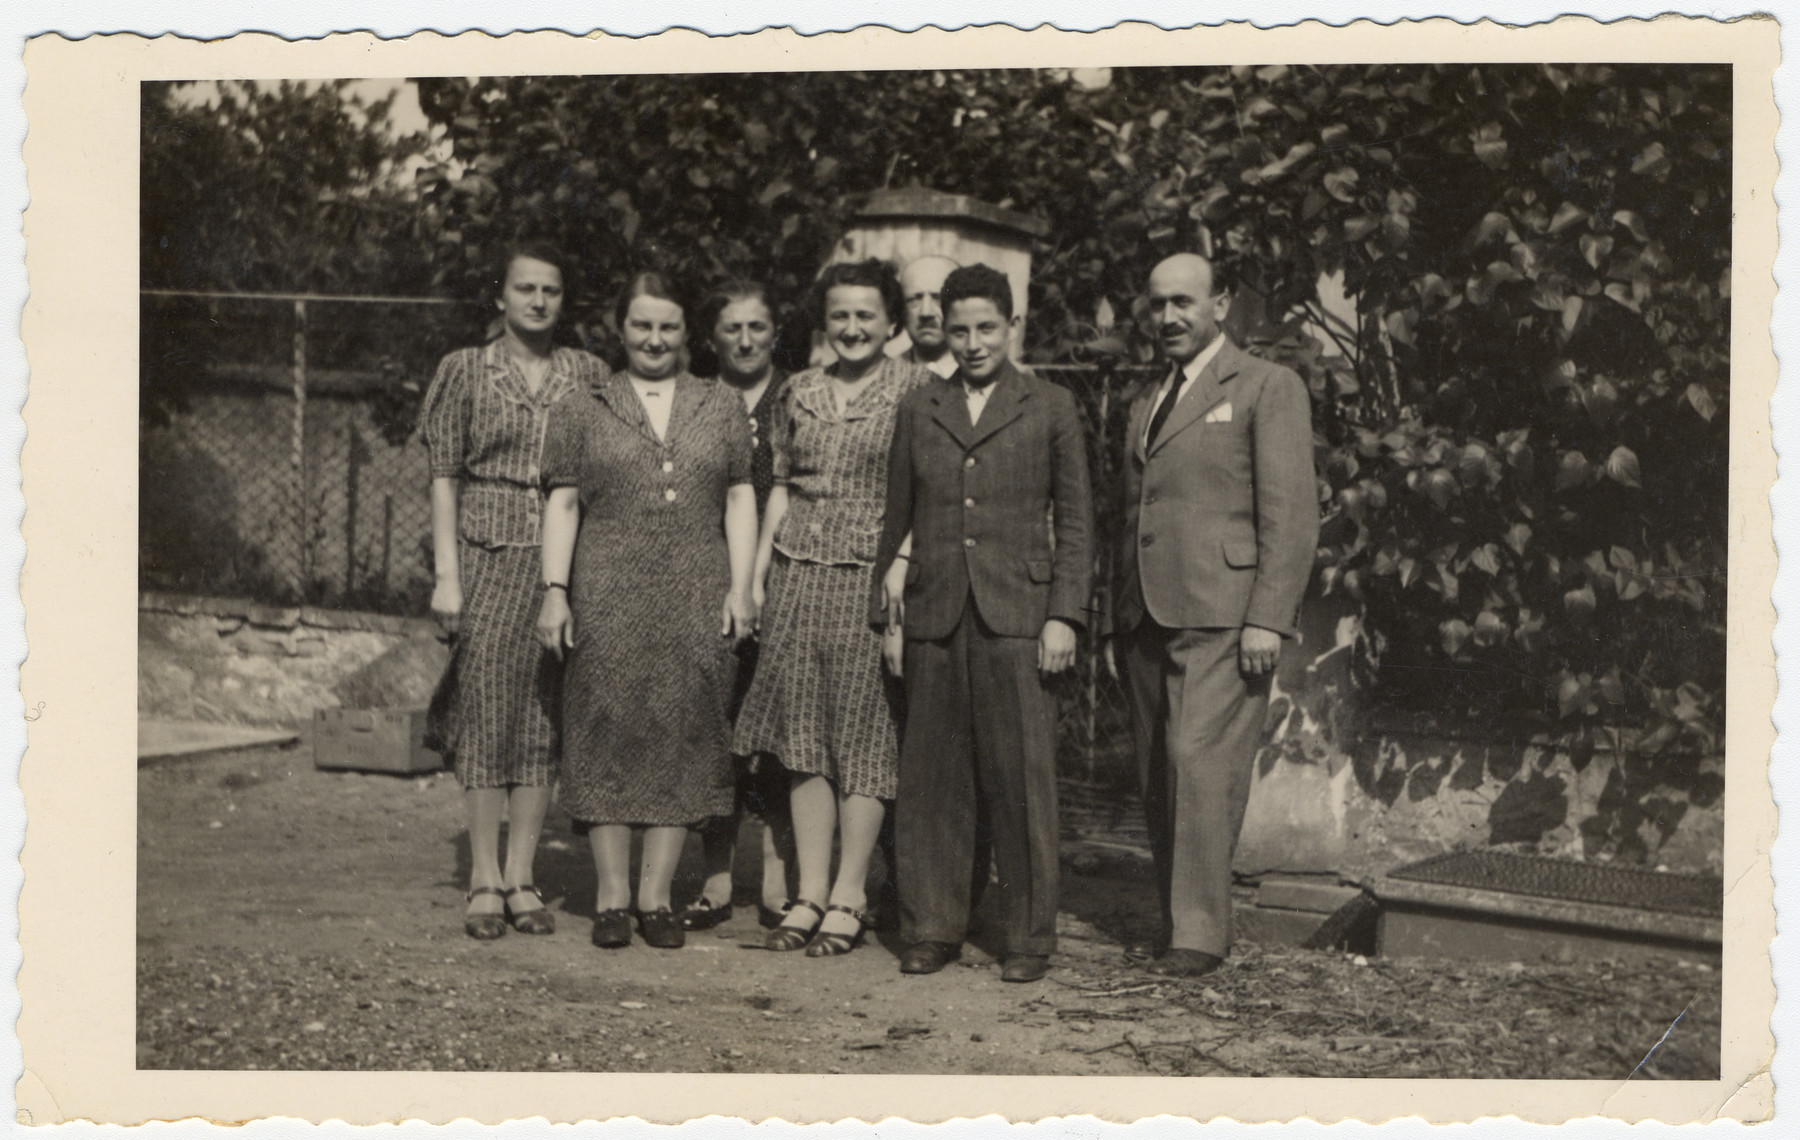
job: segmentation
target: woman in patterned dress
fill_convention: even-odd
[[[736,756],[736,807],[732,814],[707,821],[701,828],[704,883],[700,894],[681,913],[683,927],[689,931],[709,929],[731,918],[733,894],[732,870],[740,824],[746,815],[761,824],[761,896],[758,918],[765,927],[777,925],[792,897],[788,873],[793,838],[788,816],[789,778],[776,756]],[[777,333],[773,308],[765,285],[747,280],[728,280],[715,287],[700,305],[698,326],[707,332],[719,380],[744,401],[752,436],[752,479],[760,518],[774,483],[769,428],[783,404],[788,377],[772,361]],[[735,718],[753,678],[760,642],[748,638],[741,643],[731,711]]]
[[[738,753],[775,753],[794,776],[790,798],[799,873],[798,898],[764,943],[772,950],[807,949],[808,956],[833,956],[853,950],[867,924],[866,876],[886,811],[896,791],[900,689],[884,671],[880,639],[866,619],[872,567],[885,504],[887,459],[899,399],[933,378],[923,366],[890,358],[883,351],[905,302],[892,269],[872,260],[829,266],[817,282],[818,320],[837,361],[794,377],[772,434],[776,483],[765,511],[758,549],[757,582],[767,582],[760,665],[736,727]],[[830,874],[833,834],[840,838],[839,870],[834,882]]]
[[[537,624],[539,641],[557,657],[565,657],[563,802],[590,844],[597,878],[593,943],[608,948],[630,943],[630,849],[632,828],[644,829],[643,852],[636,902],[640,934],[651,947],[678,948],[685,937],[670,902],[671,882],[690,826],[732,810],[734,797],[728,713],[735,663],[734,644],[754,627],[750,582],[756,547],[756,506],[751,481],[751,438],[741,398],[715,381],[698,380],[681,368],[686,332],[683,308],[662,276],[646,272],[633,279],[618,307],[629,372],[607,378],[574,414],[554,423],[545,444],[544,478],[551,490],[545,516],[543,555],[545,593]]]
[[[533,884],[533,862],[558,766],[558,671],[532,636],[540,570],[541,452],[547,426],[587,400],[585,392],[609,373],[597,357],[551,342],[565,300],[563,262],[557,250],[533,244],[511,249],[500,263],[496,304],[502,316],[503,333],[485,347],[462,349],[444,358],[423,402],[422,427],[431,455],[431,506],[435,577],[431,611],[453,640],[453,659],[438,706],[449,705],[456,773],[464,790],[471,859],[464,930],[475,939],[493,939],[505,934],[507,916],[521,933],[550,934],[555,923]],[[504,869],[498,853],[501,816],[510,818]]]

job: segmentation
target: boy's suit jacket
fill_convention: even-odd
[[[1311,575],[1319,528],[1309,398],[1304,382],[1292,370],[1251,356],[1227,341],[1170,413],[1154,445],[1146,452],[1143,437],[1160,385],[1140,396],[1131,410],[1122,491],[1124,522],[1116,558],[1108,633],[1127,633],[1147,616],[1165,628],[1188,629],[1258,626],[1290,636],[1295,631],[1299,606]]]
[[[997,635],[1036,638],[1048,618],[1058,618],[1078,628],[1085,625],[1092,581],[1091,498],[1085,434],[1071,394],[1057,386],[1021,372],[1006,362],[976,425],[971,425],[960,374],[909,393],[899,406],[889,461],[886,509],[871,598],[871,622],[882,625],[881,580],[909,529],[914,535],[905,589],[905,636],[915,640],[938,640],[955,631],[971,592],[981,617]]]

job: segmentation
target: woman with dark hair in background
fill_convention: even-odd
[[[733,892],[732,869],[741,820],[746,814],[762,822],[760,920],[766,928],[777,924],[790,899],[787,855],[793,844],[788,808],[788,776],[776,756],[766,755],[736,757],[736,808],[732,814],[711,819],[701,826],[704,882],[701,893],[680,915],[686,930],[708,930],[731,917]],[[773,308],[763,284],[734,278],[719,284],[700,305],[697,326],[707,334],[720,381],[743,398],[752,437],[752,480],[760,519],[773,484],[769,427],[785,396],[787,377],[773,362],[777,333]],[[748,638],[739,644],[739,665],[730,711],[735,718],[754,675],[760,642]]]
[[[866,605],[885,503],[887,459],[899,400],[934,378],[923,366],[890,358],[883,352],[903,311],[904,299],[892,269],[874,259],[828,266],[815,285],[815,319],[837,361],[794,376],[772,431],[774,480],[758,543],[756,582],[766,584],[768,604],[759,668],[736,727],[739,754],[774,753],[793,775],[790,800],[799,870],[798,898],[765,942],[772,951],[806,948],[810,957],[838,955],[853,950],[867,925],[866,879],[889,801],[896,795],[900,689],[884,672],[881,639],[867,624]],[[833,834],[840,838],[839,873],[831,879]]]
[[[579,831],[587,833],[597,877],[593,943],[606,948],[628,945],[631,932],[630,844],[633,827],[645,831],[636,905],[640,934],[654,948],[679,948],[685,932],[670,903],[671,883],[689,828],[732,810],[734,801],[728,709],[735,663],[732,646],[754,629],[750,583],[757,531],[749,430],[740,397],[719,383],[694,378],[681,367],[687,325],[679,296],[659,273],[640,273],[629,283],[616,313],[629,362],[626,374],[609,376],[574,413],[553,423],[545,444],[544,480],[551,489],[545,513],[543,552],[544,597],[537,624],[538,639],[555,657],[566,657],[562,798]]]
[[[609,375],[606,365],[585,352],[552,344],[564,303],[565,265],[559,250],[532,242],[509,249],[499,263],[494,287],[503,331],[485,347],[463,349],[445,356],[424,399],[421,421],[431,460],[431,508],[435,580],[430,609],[453,641],[453,659],[433,706],[448,713],[447,744],[464,790],[471,861],[464,930],[474,939],[498,939],[511,921],[521,933],[550,934],[555,924],[533,882],[533,862],[558,766],[559,671],[532,637],[539,590],[542,444],[548,427],[588,400],[583,393]],[[501,817],[510,819],[504,868],[498,855]]]

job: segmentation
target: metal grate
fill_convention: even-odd
[[[1389,872],[1389,878],[1495,891],[1592,904],[1630,907],[1663,913],[1715,917],[1722,916],[1722,881],[1707,876],[1656,872],[1638,868],[1572,862],[1491,851],[1448,852]]]

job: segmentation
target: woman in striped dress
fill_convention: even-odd
[[[458,350],[443,359],[424,400],[421,426],[431,455],[431,505],[435,579],[430,609],[453,640],[453,657],[442,694],[450,707],[456,776],[464,789],[471,859],[464,928],[469,937],[492,940],[506,933],[508,917],[521,933],[550,934],[555,922],[533,884],[533,863],[558,767],[559,672],[533,636],[540,595],[541,459],[547,426],[609,374],[591,354],[552,343],[564,299],[563,258],[555,249],[531,243],[511,249],[500,263],[496,303],[504,328],[499,338],[482,347]],[[510,819],[504,866],[499,851],[501,817]]]
[[[843,955],[855,947],[866,925],[866,881],[872,854],[897,783],[900,686],[883,669],[881,638],[866,621],[872,571],[885,505],[887,461],[898,403],[907,392],[934,380],[924,366],[887,357],[884,351],[905,302],[892,269],[873,260],[829,266],[817,282],[818,322],[837,361],[795,376],[771,434],[775,483],[763,518],[755,580],[767,582],[759,666],[738,721],[734,750],[740,754],[773,753],[793,775],[790,803],[799,875],[798,897],[764,943],[773,951],[806,948],[809,956]],[[838,875],[830,879],[833,835],[841,839]]]

